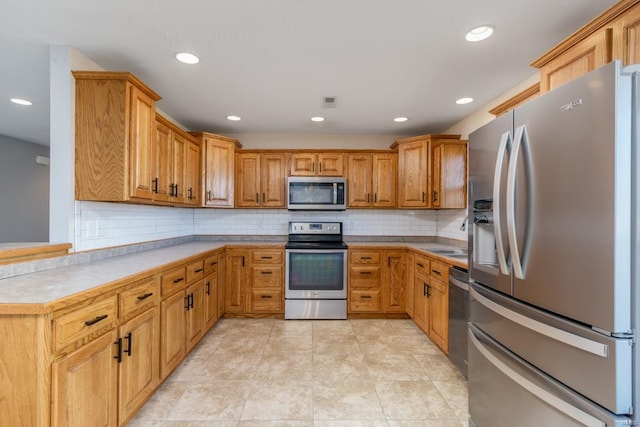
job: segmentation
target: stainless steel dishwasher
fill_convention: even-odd
[[[468,298],[469,294],[468,275],[468,271],[459,267],[451,267],[449,270],[449,357],[453,364],[458,368],[465,378],[467,378],[467,325],[469,318],[469,303]]]

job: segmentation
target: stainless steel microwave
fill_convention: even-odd
[[[288,177],[287,186],[287,208],[290,210],[346,210],[346,179],[342,177]]]

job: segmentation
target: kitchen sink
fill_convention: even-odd
[[[467,258],[468,254],[467,250],[463,249],[435,248],[422,248],[426,251],[436,254],[454,258],[465,259]]]

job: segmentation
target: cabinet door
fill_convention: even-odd
[[[239,207],[260,207],[260,155],[253,153],[241,153],[237,155],[237,160],[236,164],[237,168],[236,197],[236,205]]]
[[[569,81],[581,76],[611,61],[612,57],[612,28],[607,28],[599,31],[581,41],[571,48],[546,64],[540,68],[540,92],[544,93],[554,89]]]
[[[205,307],[204,280],[201,279],[187,288],[188,308],[186,312],[186,329],[187,351],[188,353],[202,337],[204,330],[204,318],[205,314],[204,309]]]
[[[614,21],[613,30],[614,54],[613,59],[622,59],[624,65],[635,64],[640,63],[640,6],[636,5],[630,9]]]
[[[321,153],[316,157],[318,158],[317,175],[322,176],[344,176],[344,155],[341,153]]]
[[[225,207],[234,207],[234,169],[235,151],[234,144],[229,142],[216,140],[211,138],[205,138],[205,158],[203,166],[203,173],[205,177],[204,200],[204,206]]]
[[[424,208],[428,206],[427,201],[427,143],[423,141],[418,141],[401,144],[398,153],[399,170],[398,181],[399,196],[398,207],[409,208],[413,207]]]
[[[170,188],[169,188],[171,172],[171,154],[172,132],[169,128],[163,124],[156,121],[156,137],[152,145],[152,189],[154,194],[153,198],[157,201],[169,201]]]
[[[130,197],[135,198],[146,199],[150,200],[153,198],[152,167],[152,143],[155,132],[155,104],[154,100],[139,89],[131,85],[128,85],[130,91],[130,113],[129,122],[130,134],[129,138],[130,150],[130,160],[129,164],[130,172]]]
[[[185,203],[186,161],[187,145],[187,141],[185,137],[174,132],[173,134],[172,153],[172,158],[171,201],[175,203]]]
[[[372,175],[373,207],[392,208],[396,206],[397,170],[397,156],[394,154],[374,154],[372,157]]]
[[[244,250],[228,249],[226,257],[226,266],[225,301],[225,312],[234,313],[245,312],[246,296],[247,268],[244,266],[249,263],[249,251]]]
[[[466,199],[467,189],[466,184],[467,178],[466,173],[467,165],[466,160],[467,156],[467,152],[466,144],[441,144],[434,148],[432,157],[433,161],[432,194],[431,206],[441,208],[466,208]]]
[[[429,279],[427,275],[416,274],[415,278],[414,295],[414,307],[413,320],[420,328],[424,332],[428,334],[429,330],[428,319],[428,310],[427,287],[429,284]]]
[[[186,331],[185,320],[186,300],[184,291],[180,291],[161,302],[161,342],[160,361],[161,379],[165,379],[183,359],[186,355],[185,336]]]
[[[185,185],[186,195],[186,202],[191,205],[200,206],[200,185],[201,169],[200,164],[201,152],[200,143],[197,141],[189,140],[187,146],[186,171],[186,181]]]
[[[146,400],[149,395],[154,391],[159,382],[159,314],[156,306],[139,315],[120,327],[119,336],[122,340],[123,351],[122,362],[119,366],[119,422],[129,419]]]
[[[311,153],[296,153],[290,155],[290,168],[289,175],[294,176],[316,176],[316,155]]]
[[[209,329],[214,324],[218,318],[218,313],[219,309],[218,304],[218,270],[217,267],[204,279],[204,297],[205,329]]]
[[[52,426],[57,427],[80,426],[96,427],[117,426],[117,383],[118,379],[117,375],[118,363],[114,357],[117,353],[117,336],[115,329],[108,333],[80,348],[52,364],[52,387],[51,391],[52,409]]]
[[[414,317],[414,297],[415,275],[415,256],[413,253],[409,252],[406,257],[406,266],[405,295],[406,296],[405,303],[405,310],[411,319]]]
[[[373,196],[371,187],[372,183],[372,159],[370,154],[348,154],[348,180],[348,207],[371,207],[373,200]]]
[[[384,258],[382,270],[383,311],[388,312],[400,313],[405,311],[405,254],[403,250],[384,251]]]
[[[429,310],[428,314],[429,320],[429,330],[428,334],[432,341],[446,354],[448,354],[448,297],[447,286],[441,282],[436,280],[432,280],[429,295]]]
[[[263,154],[261,157],[261,169],[260,180],[262,193],[261,198],[261,203],[262,207],[277,208],[281,208],[285,207],[286,200],[285,191],[286,159],[286,154]]]

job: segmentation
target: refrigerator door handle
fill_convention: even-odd
[[[507,232],[513,269],[515,277],[519,279],[524,279],[522,260],[517,241],[515,218],[515,200],[517,164],[522,145],[528,143],[528,138],[525,126],[521,125],[516,130],[514,137],[514,141],[512,149],[512,154],[509,165],[507,178],[506,207]]]
[[[523,327],[550,338],[583,351],[590,353],[603,358],[607,358],[609,353],[608,345],[597,342],[568,332],[535,320],[511,310],[497,303],[482,295],[473,289],[470,289],[470,296],[488,309],[505,318]]]
[[[500,192],[500,185],[503,172],[503,165],[507,147],[511,141],[511,132],[505,132],[502,135],[498,151],[496,162],[493,186],[493,207],[494,229],[494,233],[496,245],[496,249],[499,267],[502,274],[506,275],[510,274],[506,259],[506,251],[503,244],[501,225],[502,224],[500,210],[501,203]]]
[[[582,424],[589,427],[607,427],[604,422],[581,410],[544,389],[512,369],[489,351],[475,336],[471,330],[469,330],[469,337],[470,341],[481,354],[502,373],[513,381],[544,402]]]

